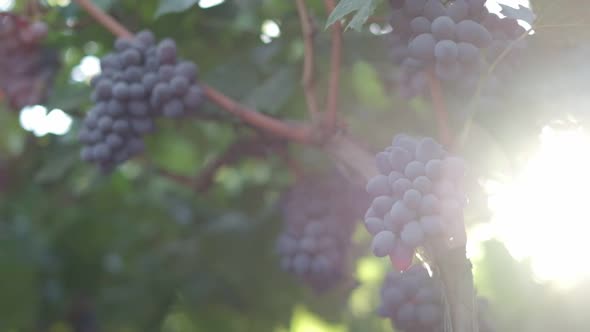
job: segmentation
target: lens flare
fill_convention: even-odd
[[[508,184],[489,180],[485,185],[489,195],[488,204],[493,214],[494,231],[499,239],[504,242],[512,255],[518,260],[529,258],[536,278],[541,281],[554,281],[558,286],[565,287],[572,286],[582,279],[590,276],[590,265],[587,261],[587,254],[590,250],[590,242],[587,237],[590,232],[590,212],[587,191],[590,185],[590,136],[581,129],[558,130],[545,126],[540,136],[540,147],[517,176]]]

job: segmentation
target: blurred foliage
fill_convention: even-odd
[[[358,288],[342,287],[324,297],[313,294],[280,270],[273,250],[275,237],[281,225],[276,212],[279,195],[294,180],[288,165],[280,156],[245,159],[217,170],[210,190],[199,193],[159,175],[159,167],[191,177],[233,143],[258,134],[210,105],[202,113],[184,122],[163,121],[157,134],[149,138],[147,157],[129,162],[111,176],[101,176],[90,166],[78,161],[77,127],[90,104],[88,83],[72,81],[70,74],[85,55],[101,56],[110,50],[114,37],[69,1],[46,1],[49,10],[40,17],[51,26],[47,43],[61,52],[63,64],[46,107],[62,109],[74,118],[72,130],[67,135],[36,137],[20,128],[18,114],[6,111],[7,105],[0,104],[0,331],[154,331],[177,332],[200,331],[350,331],[390,331],[389,323],[375,316],[380,281],[387,269],[386,262],[365,256],[357,262]],[[304,46],[294,1],[252,0],[230,1],[203,10],[195,0],[166,0],[122,1],[96,0],[99,5],[133,31],[148,27],[160,37],[171,36],[177,40],[182,56],[198,62],[204,81],[234,98],[279,118],[305,119],[305,103],[299,79]],[[477,111],[461,151],[471,163],[473,179],[511,172],[536,140],[540,128],[551,121],[567,119],[585,122],[588,118],[587,82],[589,77],[590,35],[587,0],[533,1],[538,19],[525,62],[506,84],[506,93],[493,100],[448,99],[455,133],[464,130],[466,113]],[[388,63],[386,36],[371,33],[366,25],[361,29],[345,33],[340,106],[352,133],[375,151],[386,145],[396,132],[435,135],[435,122],[427,100],[405,101],[397,97],[392,79],[396,69]],[[585,315],[590,287],[583,285],[566,294],[535,282],[526,263],[515,262],[500,242],[488,241],[475,263],[477,288],[491,302],[500,331],[589,331],[590,325]],[[307,1],[318,32],[316,39],[317,84],[320,96],[326,96],[330,34],[323,30],[327,16],[322,0]],[[469,187],[472,200],[467,214],[470,224],[488,220],[485,196],[477,183]],[[288,150],[304,169],[316,169],[327,162],[327,156],[302,146]],[[378,1],[347,1],[358,7],[334,14],[334,20],[360,8],[352,27],[360,27]],[[281,35],[268,43],[261,42],[261,25],[271,19],[280,26]],[[367,256],[367,236],[361,230],[356,240],[358,255]],[[385,4],[378,5],[374,15],[387,16]],[[17,1],[15,11],[25,10],[26,1]]]

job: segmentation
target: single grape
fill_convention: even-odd
[[[154,45],[156,40],[154,35],[151,31],[145,30],[143,30],[136,34],[135,37],[136,40],[145,46],[152,46]]]
[[[371,205],[371,206],[375,212],[379,215],[383,216],[385,213],[389,212],[392,207],[394,203],[394,199],[388,196],[379,196],[374,199]]]
[[[405,225],[402,231],[400,236],[403,243],[409,247],[416,247],[422,244],[424,240],[424,232],[421,227],[419,223],[415,221],[412,221]]]
[[[126,83],[122,82],[117,82],[117,83],[113,85],[112,92],[112,94],[116,99],[121,100],[125,100],[129,98],[129,87]]]
[[[421,194],[425,195],[431,192],[432,190],[432,182],[428,177],[424,176],[418,176],[413,182],[412,184],[413,188],[418,190]]]
[[[143,84],[138,83],[132,83],[129,87],[129,94],[131,99],[144,99],[144,98],[147,94]]]
[[[171,65],[162,65],[158,70],[158,77],[161,83],[162,82],[169,82],[174,77],[175,73],[175,67]]]
[[[463,0],[454,0],[449,6],[447,10],[448,12],[449,17],[455,22],[460,22],[468,18],[469,12],[469,5]]]
[[[425,234],[431,236],[435,236],[440,235],[443,231],[443,223],[441,217],[436,215],[431,215],[429,216],[425,216],[421,217],[420,221],[420,225]]]
[[[474,21],[470,20],[465,20],[458,23],[456,27],[457,38],[461,42],[471,43],[477,47],[482,48],[489,46],[492,41],[492,37],[489,31],[485,27],[478,23]]]
[[[310,269],[311,260],[309,256],[306,254],[301,253],[296,255],[293,261],[294,272],[298,275],[303,275],[307,273]]]
[[[129,66],[140,65],[141,61],[141,55],[138,50],[131,48],[127,48],[121,55],[122,62],[124,66]]]
[[[433,20],[431,26],[432,35],[438,40],[454,40],[455,36],[455,22],[450,17],[446,16],[440,16]]]
[[[426,163],[425,170],[426,176],[432,180],[438,180],[442,175],[442,161],[438,159],[435,159],[431,160]]]
[[[367,192],[373,196],[377,196],[388,195],[391,193],[391,188],[389,184],[389,180],[387,176],[383,175],[379,175],[370,179],[366,187]]]
[[[384,230],[385,230],[385,228],[383,220],[374,217],[370,217],[365,219],[364,224],[368,232],[374,235]]]
[[[157,49],[157,56],[160,63],[165,64],[174,64],[176,61],[177,52],[176,43],[171,39],[168,38],[163,40],[158,44]]]
[[[405,168],[404,173],[408,178],[414,180],[412,179],[418,178],[417,177],[425,174],[425,165],[421,162],[414,160],[407,164]]]
[[[421,16],[420,16],[413,19],[410,24],[411,26],[412,31],[417,35],[425,33],[430,33],[431,22],[425,17]]]
[[[107,135],[106,140],[106,144],[113,150],[121,146],[124,142],[124,140],[118,135],[114,133],[110,133],[112,134]]]
[[[404,204],[403,201],[396,201],[391,208],[389,213],[393,219],[397,223],[406,223],[412,220],[416,217],[416,212],[411,209]]]
[[[188,91],[185,95],[183,101],[185,106],[189,109],[194,109],[198,107],[203,103],[204,99],[204,95],[203,90],[198,86],[194,85],[190,87]]]
[[[408,190],[412,188],[412,183],[408,178],[404,177],[397,179],[393,184],[392,189],[392,193],[396,195],[401,196]]]
[[[198,70],[197,66],[193,63],[188,61],[182,61],[175,66],[175,74],[178,76],[182,76],[189,80],[189,82],[194,82],[197,78],[198,74]]]
[[[377,233],[374,238],[372,244],[372,251],[375,256],[380,257],[384,257],[389,255],[393,253],[395,249],[396,239],[394,234],[390,231],[382,231]]]
[[[189,82],[187,78],[183,76],[175,76],[170,80],[170,85],[175,95],[179,97],[184,95],[187,91],[189,87]]]
[[[411,55],[416,58],[420,60],[426,61],[434,59],[434,50],[436,42],[432,34],[427,33],[423,33],[414,38],[409,44],[409,50]]]
[[[460,63],[467,64],[473,64],[477,62],[479,58],[480,54],[479,49],[474,45],[469,43],[461,42],[457,44],[458,50],[458,59]]]
[[[441,40],[436,44],[435,49],[435,56],[439,62],[451,63],[457,60],[458,53],[458,49],[457,45],[454,41],[448,40]]]
[[[184,110],[184,107],[182,102],[178,99],[170,99],[163,107],[163,114],[168,117],[177,117],[183,114]]]
[[[442,4],[440,0],[428,0],[425,5],[424,8],[424,16],[430,20],[432,21],[433,20],[439,17],[447,15],[446,14],[446,9],[444,5]]]
[[[403,197],[403,201],[404,205],[410,209],[416,210],[420,207],[422,198],[422,195],[418,190],[414,189],[410,189],[405,192],[405,193]]]
[[[114,132],[116,132],[120,134],[126,134],[130,129],[130,127],[129,122],[123,119],[116,119],[113,124],[113,128]]]
[[[318,249],[318,242],[313,237],[309,236],[305,236],[300,242],[300,246],[302,250],[306,252],[311,254],[315,253]]]
[[[98,121],[98,127],[101,131],[105,132],[111,130],[112,124],[113,126],[113,121],[111,117],[109,116],[102,116]]]
[[[404,172],[406,165],[413,159],[412,154],[406,150],[398,146],[394,146],[390,154],[390,164],[392,165],[392,169],[399,172]]]

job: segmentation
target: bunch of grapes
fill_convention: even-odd
[[[197,81],[197,66],[190,62],[178,60],[175,42],[167,38],[157,44],[154,35],[149,31],[142,31],[132,39],[117,39],[115,43],[115,52],[108,54],[101,59],[101,74],[92,80],[93,89],[92,98],[95,103],[94,107],[88,112],[79,135],[80,141],[85,145],[81,153],[82,160],[96,163],[102,171],[109,171],[144,150],[143,136],[154,131],[156,118],[161,115],[168,117],[177,117],[185,114],[187,110],[195,110],[204,102],[203,92]]]
[[[400,67],[400,88],[403,96],[410,98],[424,93],[427,88],[427,71],[432,70],[438,79],[455,83],[462,89],[469,87],[476,87],[482,76],[486,74],[491,65],[503,56],[502,65],[508,66],[517,62],[524,45],[521,38],[527,33],[514,18],[501,18],[487,10],[484,4],[487,0],[455,0],[451,1],[431,0],[391,0],[393,11],[391,18],[392,30],[392,58]]]
[[[366,201],[366,194],[352,185],[343,177],[334,175],[328,178],[322,177],[308,178],[296,184],[285,196],[282,211],[284,222],[284,229],[277,242],[277,250],[280,257],[282,269],[297,276],[317,291],[323,291],[334,285],[339,281],[351,277],[347,275],[351,241],[351,237],[357,222],[362,216],[363,205]]]
[[[367,185],[367,191],[374,199],[365,216],[365,226],[373,236],[372,249],[374,254],[379,257],[389,256],[394,266],[400,270],[404,270],[411,264],[416,247],[423,246],[429,241],[436,245],[450,239],[458,229],[462,229],[463,221],[463,209],[466,202],[461,184],[465,169],[463,159],[449,155],[433,138],[415,138],[401,134],[394,137],[392,145],[384,151],[377,154],[376,161],[380,174],[370,179]]]
[[[385,318],[390,318],[396,330],[407,332],[436,332],[443,331],[443,319],[444,307],[442,303],[442,291],[436,284],[423,265],[416,264],[412,266],[404,272],[389,272],[381,289],[381,304],[379,308],[379,314]]]
[[[39,104],[45,99],[49,85],[55,74],[59,63],[57,53],[43,47],[41,43],[46,36],[48,31],[46,24],[42,22],[31,22],[23,17],[8,13],[0,13],[0,91],[5,95],[13,109],[20,110],[25,106]]]

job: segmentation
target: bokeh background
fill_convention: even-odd
[[[380,282],[390,266],[369,254],[367,233],[360,227],[354,238],[356,288],[346,284],[320,296],[281,271],[273,247],[282,222],[278,214],[280,194],[294,182],[293,161],[307,172],[330,167],[330,159],[317,150],[291,145],[288,160],[276,154],[245,155],[217,169],[207,190],[195,191],[161,174],[165,172],[188,176],[196,175],[234,143],[255,132],[211,105],[188,121],[161,121],[158,132],[149,138],[147,156],[129,162],[107,177],[80,161],[76,135],[85,111],[91,106],[89,80],[101,70],[97,58],[110,51],[114,37],[68,0],[40,1],[46,9],[38,16],[50,26],[46,46],[58,52],[61,62],[47,102],[15,111],[0,100],[0,331],[92,332],[97,331],[228,331],[317,332],[392,331],[390,324],[376,315]],[[497,331],[590,331],[589,237],[590,139],[587,130],[590,72],[590,4],[585,0],[507,1],[531,6],[536,14],[524,59],[492,97],[447,99],[454,134],[466,133],[459,150],[470,164],[470,204],[465,214],[469,229],[469,254],[473,262],[478,293],[488,299]],[[94,0],[134,32],[149,27],[161,38],[170,36],[177,40],[182,56],[199,64],[204,82],[261,111],[280,118],[303,119],[307,116],[300,80],[303,43],[294,1],[254,0],[141,0]],[[340,107],[352,134],[376,152],[388,144],[394,134],[436,135],[436,124],[428,100],[398,98],[393,78],[396,72],[388,57],[388,7],[383,2],[361,32],[345,32]],[[317,86],[324,97],[329,67],[329,34],[324,28],[327,15],[320,0],[308,2],[317,30]],[[28,6],[26,1],[0,0],[0,10],[22,11]]]

